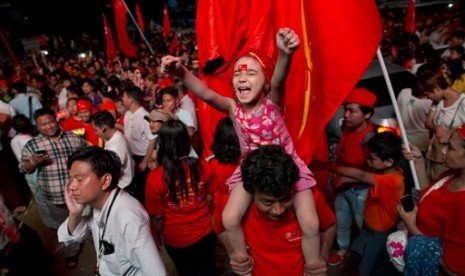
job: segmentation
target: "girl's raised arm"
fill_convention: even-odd
[[[220,111],[224,112],[228,114],[232,114],[234,107],[235,103],[233,99],[223,96],[212,90],[204,83],[189,71],[182,63],[180,58],[167,55],[161,59],[161,71],[169,74],[177,76],[190,91],[195,95],[208,104]]]

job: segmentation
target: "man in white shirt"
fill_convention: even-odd
[[[135,164],[126,138],[115,126],[115,120],[111,113],[105,110],[102,110],[93,115],[91,119],[91,122],[96,134],[105,141],[104,149],[110,150],[116,153],[120,159],[122,164],[122,173],[121,173],[118,185],[121,189],[127,189],[130,185],[134,176]]]
[[[58,238],[60,242],[84,241],[91,233],[97,255],[96,275],[166,275],[166,270],[160,256],[151,232],[150,219],[143,206],[131,196],[117,186],[121,168],[121,163],[118,156],[114,152],[95,147],[87,147],[71,155],[68,161],[69,179],[65,193],[66,204],[69,211],[69,216],[58,230]],[[93,209],[92,215],[85,217],[80,216],[85,205],[90,205]]]

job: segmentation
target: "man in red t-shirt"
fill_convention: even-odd
[[[85,128],[84,138],[89,145],[103,147],[103,141],[96,133],[91,123],[91,118],[93,109],[92,104],[90,100],[83,99],[79,99],[77,103],[77,110],[82,122],[83,126],[84,130]]]
[[[325,261],[322,257],[315,263],[305,265],[301,247],[301,231],[294,211],[292,207],[294,195],[295,182],[299,179],[299,171],[292,159],[280,146],[264,146],[248,154],[241,165],[243,184],[246,191],[252,194],[254,200],[242,224],[246,242],[249,248],[249,253],[252,258],[240,263],[231,260],[231,266],[234,272],[240,275],[250,273],[254,275],[302,275],[306,272],[312,275],[325,275],[327,270]]]

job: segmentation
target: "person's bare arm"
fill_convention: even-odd
[[[270,98],[274,105],[281,109],[283,108],[285,95],[284,90],[285,79],[287,76],[289,69],[289,65],[293,54],[295,50],[299,47],[300,43],[299,37],[295,33],[294,31],[288,28],[283,28],[278,31],[276,38],[276,43],[279,50],[279,54],[273,74],[271,81],[270,88]]]
[[[357,168],[334,165],[330,164],[329,166],[328,164],[328,169],[333,172],[358,180],[367,184],[374,185],[375,185],[375,183],[374,174],[361,170]]]
[[[162,58],[161,70],[166,73],[177,76],[192,93],[208,104],[217,109],[229,115],[233,110],[235,104],[233,99],[223,96],[212,90],[204,83],[189,71],[182,63],[180,57],[166,56]]]

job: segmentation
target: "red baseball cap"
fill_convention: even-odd
[[[77,106],[77,111],[91,111],[92,109],[92,104],[88,101],[81,99],[79,101],[78,99]]]
[[[347,97],[344,102],[347,103],[354,103],[365,106],[369,107],[374,108],[375,104],[377,100],[377,96],[370,91],[364,88],[354,88]]]

